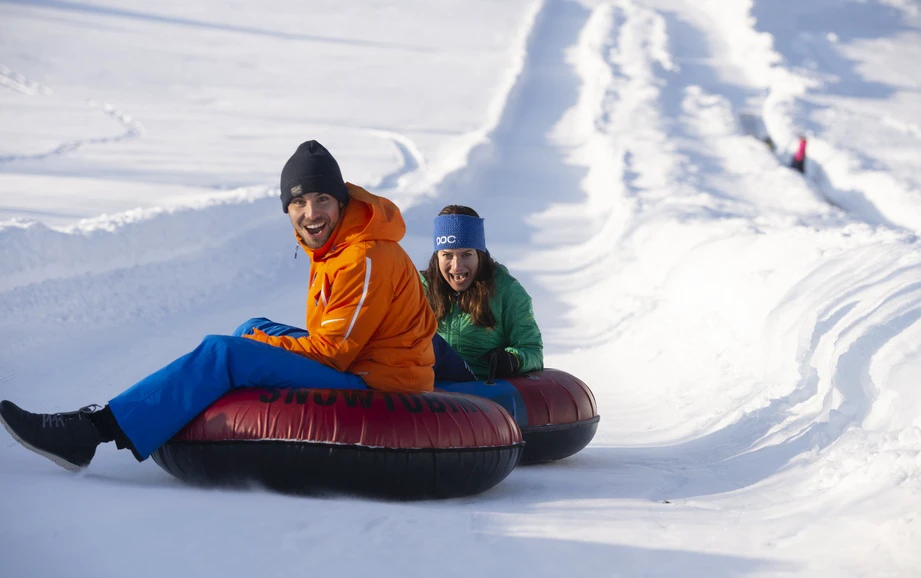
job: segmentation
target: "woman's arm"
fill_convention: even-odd
[[[508,342],[506,349],[515,355],[519,362],[519,373],[543,369],[543,350],[542,337],[533,312],[532,300],[521,284],[516,279],[503,295],[505,302],[503,309],[503,328],[506,334]]]

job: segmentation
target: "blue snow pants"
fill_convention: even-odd
[[[242,387],[362,389],[369,388],[359,376],[334,369],[299,354],[241,337],[257,328],[270,335],[308,336],[305,330],[276,323],[264,318],[253,318],[239,326],[232,336],[207,335],[197,348],[143,379],[110,401],[109,406],[120,427],[132,444],[135,455],[139,460],[145,459],[205,409],[233,388]]]
[[[488,385],[483,381],[478,381],[468,366],[456,351],[437,332],[432,340],[436,359],[434,367],[436,380],[435,387],[453,393],[463,393],[488,398],[505,408],[516,421],[520,427],[526,427],[528,423],[527,414],[522,396],[514,386],[506,380],[496,379],[494,383]]]
[[[461,356],[450,346],[450,344],[436,332],[432,340],[435,357],[435,363],[433,367],[436,381],[444,380],[454,382],[463,382],[476,380],[475,376]]]
[[[435,387],[450,393],[462,393],[486,398],[502,406],[507,411],[520,427],[527,427],[529,422],[525,403],[519,391],[509,382],[503,379],[495,379],[493,384],[488,385],[483,381],[456,382],[448,381],[436,381]]]

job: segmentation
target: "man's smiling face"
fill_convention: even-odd
[[[293,198],[288,207],[288,214],[295,231],[307,247],[311,249],[319,249],[326,244],[339,221],[341,214],[342,204],[334,197],[325,193],[306,193]]]

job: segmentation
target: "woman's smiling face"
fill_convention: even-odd
[[[439,268],[443,276],[454,291],[463,292],[471,286],[477,275],[479,264],[478,250],[470,248],[458,248],[456,249],[447,249],[438,251]]]

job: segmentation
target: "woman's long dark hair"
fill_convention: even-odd
[[[461,310],[469,314],[474,325],[489,328],[497,325],[489,304],[491,298],[495,293],[494,275],[496,263],[487,253],[477,250],[479,263],[476,276],[472,284],[464,291],[457,294],[441,273],[437,251],[433,253],[427,268],[423,273],[428,285],[426,297],[435,314],[436,319],[440,321],[450,312],[453,303],[457,303]],[[449,205],[442,209],[438,215],[466,215],[476,217],[480,216],[471,208],[459,205]]]

